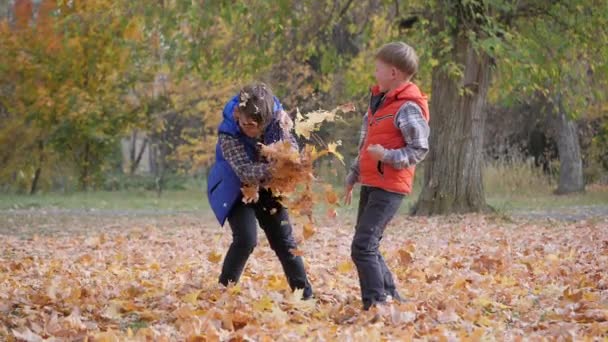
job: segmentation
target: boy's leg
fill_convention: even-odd
[[[379,262],[379,243],[386,226],[398,210],[404,196],[399,194],[393,193],[377,188],[369,187],[367,190],[367,200],[360,213],[353,240],[351,250],[351,256],[357,268],[360,281],[363,304],[365,309],[369,309],[370,306],[377,302],[383,302],[386,300],[385,283],[385,279],[392,283],[392,276],[388,270],[384,262]],[[387,279],[386,272],[390,275],[390,279]]]
[[[310,298],[312,295],[312,288],[307,278],[302,258],[294,255],[289,250],[296,249],[297,245],[293,235],[292,228],[287,211],[279,202],[272,198],[270,192],[262,191],[256,209],[256,215],[262,228],[267,236],[270,246],[274,250],[280,261],[288,282],[292,290],[299,289],[303,289],[303,298]]]
[[[227,285],[231,282],[237,283],[243,271],[248,258],[254,249],[257,243],[257,227],[255,213],[253,208],[249,206],[239,202],[234,207],[231,211],[228,220],[232,232],[233,240],[224,259],[222,270],[219,280],[220,284]]]
[[[401,301],[402,299],[397,290],[394,281],[392,274],[388,268],[383,257],[379,251],[378,256],[378,263],[381,269],[383,275],[384,285],[384,290],[386,294],[391,296],[394,300]]]

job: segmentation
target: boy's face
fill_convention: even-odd
[[[397,83],[402,81],[406,79],[404,73],[400,71],[395,67],[384,62],[376,58],[375,67],[375,77],[378,84],[380,88],[380,91],[385,92],[391,90]]]
[[[241,113],[237,110],[235,110],[234,113],[235,120],[237,121],[242,132],[247,136],[251,138],[256,138],[260,136],[262,132],[261,125],[257,122],[251,118],[249,118]]]

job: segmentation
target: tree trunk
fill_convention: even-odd
[[[87,191],[88,187],[89,175],[89,167],[90,159],[89,142],[87,141],[84,146],[84,158],[82,162],[79,182],[80,184],[80,190],[83,191]]]
[[[424,185],[416,205],[412,213],[416,215],[429,215],[474,212],[481,212],[489,209],[485,199],[482,178],[482,161],[483,135],[486,116],[484,109],[487,93],[490,83],[490,58],[485,54],[476,52],[471,43],[463,34],[454,38],[453,61],[463,66],[463,75],[459,77],[452,76],[443,66],[434,67],[432,78],[432,97],[430,105],[430,126],[431,130],[430,141],[430,150],[424,165]]]
[[[155,180],[157,197],[161,197],[164,185],[165,167],[165,160],[166,156],[164,143],[159,143],[157,151],[157,167],[156,169]]]
[[[559,179],[559,183],[556,194],[566,194],[578,192],[583,192],[585,188],[583,173],[582,158],[576,122],[568,118],[561,102],[561,97],[558,97],[557,106],[557,111],[553,117],[554,121],[555,137],[557,145],[560,163]]]
[[[30,195],[32,195],[36,193],[38,184],[40,178],[42,165],[44,161],[44,145],[42,141],[38,141],[39,154],[40,152],[39,157],[38,165],[35,171],[34,177],[30,188]]]
[[[132,175],[134,174],[138,167],[141,161],[144,152],[147,146],[148,142],[148,138],[144,138],[144,140],[140,149],[135,158],[131,160],[130,173]]]
[[[133,130],[131,138],[131,142],[129,152],[129,171],[131,175],[133,174],[136,167],[134,169],[133,164],[134,163],[136,156],[136,151],[137,135],[137,131]]]

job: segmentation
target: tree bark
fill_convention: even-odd
[[[38,141],[39,154],[39,158],[38,165],[35,171],[34,177],[30,188],[30,195],[32,195],[36,193],[38,184],[40,178],[42,165],[44,161],[44,145],[42,141]]]
[[[558,188],[556,190],[556,194],[566,194],[580,192],[585,190],[581,152],[577,126],[575,121],[569,119],[565,112],[565,110],[561,101],[561,97],[558,96],[557,109],[553,116],[555,135],[560,163],[559,180]]]
[[[136,168],[136,166],[134,169],[133,164],[134,163],[136,156],[136,151],[137,135],[137,131],[133,130],[131,137],[129,152],[129,174],[131,174],[131,176]]]
[[[144,138],[144,139],[138,153],[137,154],[131,161],[130,170],[130,174],[133,175],[137,169],[141,161],[144,152],[147,146],[148,142],[148,138]],[[133,144],[133,150],[135,150],[135,144]]]
[[[158,145],[157,154],[157,167],[155,175],[156,193],[159,198],[161,197],[164,187],[166,162],[165,157],[166,159],[165,147],[163,141]]]
[[[423,189],[412,213],[416,215],[429,215],[486,211],[490,209],[486,203],[482,178],[482,161],[483,135],[486,116],[484,109],[487,93],[490,83],[491,70],[490,57],[483,53],[476,52],[470,41],[462,34],[454,38],[453,61],[463,66],[463,74],[460,78],[449,74],[445,67],[437,66],[432,72],[432,97],[430,105],[430,125],[431,129],[429,153],[425,162]]]
[[[90,159],[90,146],[88,140],[84,145],[84,156],[82,162],[79,182],[80,184],[80,190],[83,191],[87,191],[88,188]]]

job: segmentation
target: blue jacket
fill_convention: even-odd
[[[229,164],[224,158],[219,142],[216,145],[216,159],[210,170],[207,180],[207,196],[211,207],[219,223],[223,226],[231,210],[236,203],[242,199],[242,191],[241,193],[242,182]],[[256,145],[257,141],[242,134],[238,125],[233,116],[234,109],[238,104],[238,95],[232,98],[225,106],[223,112],[223,120],[220,124],[218,130],[218,134],[227,134],[234,137],[238,137],[245,147],[247,153],[252,161],[257,161],[256,152]],[[276,113],[284,108],[276,97],[274,99],[274,113],[272,121],[265,129],[264,134],[264,144],[268,144],[273,143],[281,139],[281,130],[279,122],[276,118]]]

